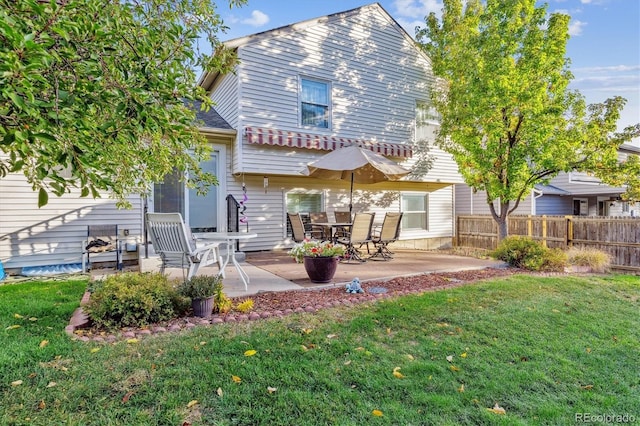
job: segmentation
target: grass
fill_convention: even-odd
[[[522,275],[467,286],[379,302],[375,304],[241,324],[226,324],[146,338],[136,343],[97,344],[72,341],[62,331],[83,291],[83,282],[53,282],[0,286],[0,391],[0,424],[137,425],[215,424],[220,425],[356,425],[369,424],[392,425],[573,425],[576,414],[625,415],[640,419],[640,314],[640,277],[617,275],[546,278]],[[497,404],[507,412],[503,415],[486,410]],[[38,321],[18,320],[13,314],[38,317]],[[246,350],[256,350],[255,355],[245,356]],[[22,327],[5,329],[18,322]]]

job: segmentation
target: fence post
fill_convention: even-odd
[[[527,235],[528,237],[532,237],[532,217],[533,216],[529,215],[527,217]]]
[[[573,238],[573,220],[572,222],[573,217],[568,215],[569,216],[565,216],[566,218],[565,248],[569,248],[572,247],[573,243],[572,244]]]
[[[542,245],[545,247],[547,247],[547,219],[546,215],[542,215]]]

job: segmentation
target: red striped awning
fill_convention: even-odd
[[[404,157],[408,158],[412,156],[412,147],[408,145],[382,142],[360,140],[302,133],[263,128],[249,127],[245,127],[245,134],[249,143],[256,144],[270,145],[323,150],[334,150],[342,147],[355,145],[360,147],[369,149],[374,152],[387,156]]]

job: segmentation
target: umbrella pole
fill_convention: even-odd
[[[354,172],[351,173],[350,188],[350,197],[349,210],[351,221],[353,218],[352,212],[353,206],[353,192],[354,176]]]

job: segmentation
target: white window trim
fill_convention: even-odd
[[[305,129],[324,130],[328,131],[332,129],[332,82],[328,80],[320,78],[308,76],[309,75],[299,75],[298,82],[298,126]],[[321,127],[306,125],[302,123],[302,80],[308,80],[310,81],[322,83],[327,85],[328,105],[328,112],[327,127]]]
[[[419,235],[423,235],[429,232],[430,228],[430,199],[429,192],[415,191],[402,191],[400,194],[400,208],[403,209],[402,205],[404,195],[419,195],[425,198],[425,205],[426,209],[425,211],[426,219],[425,228],[423,229],[411,228],[413,229],[406,229],[401,226],[401,233],[404,239],[405,238]],[[403,210],[403,216],[408,212]]]

